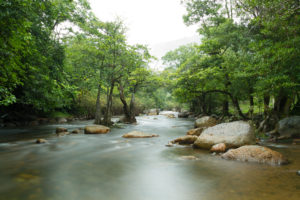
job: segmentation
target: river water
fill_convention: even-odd
[[[196,150],[186,146],[165,147],[168,141],[184,135],[187,130],[193,128],[193,121],[185,119],[169,119],[164,116],[154,116],[146,117],[137,117],[138,125],[123,125],[119,128],[113,128],[111,132],[106,135],[91,135],[77,134],[58,137],[54,133],[57,126],[67,127],[69,131],[92,123],[92,121],[82,121],[69,124],[40,126],[32,129],[0,129],[0,200],[127,200],[186,200],[199,199],[204,200],[209,199],[216,200],[227,199],[232,200],[239,199],[252,200],[263,199],[286,199],[293,200],[300,199],[300,176],[295,173],[300,169],[300,145],[272,145],[271,148],[280,152],[287,156],[291,162],[288,166],[273,166],[224,160],[203,150]],[[125,133],[135,130],[159,134],[160,137],[140,139],[127,139],[120,137]],[[34,144],[35,139],[39,137],[47,139],[48,143],[44,144]],[[187,160],[185,156],[195,156],[197,160]]]

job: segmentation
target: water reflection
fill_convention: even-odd
[[[155,199],[162,200],[170,199],[175,200],[208,199],[282,199],[288,197],[288,199],[298,199],[300,195],[300,179],[295,172],[300,169],[299,146],[294,145],[274,146],[271,147],[288,156],[292,164],[280,167],[275,167],[250,163],[243,163],[224,160],[217,156],[213,156],[205,151],[192,149],[184,146],[168,148],[164,146],[169,141],[184,134],[193,125],[192,121],[180,119],[169,119],[159,115],[158,120],[154,120],[155,117],[138,117],[138,125],[126,125],[121,129],[114,129],[108,135],[70,135],[58,138],[54,133],[56,125],[39,127],[35,129],[22,130],[22,133],[33,133],[22,138],[21,142],[17,140],[18,130],[10,130],[15,137],[9,135],[9,143],[0,143],[0,199],[42,199],[51,200],[55,199],[70,200],[82,199],[89,200],[99,199],[112,200],[151,200]],[[127,139],[120,137],[125,133],[133,130],[138,130],[160,134],[159,138],[139,139]],[[34,138],[43,132],[42,136],[48,140],[47,144],[38,145],[34,144]],[[92,121],[68,124],[68,129],[77,129]],[[195,156],[198,160],[191,160],[181,159],[182,156]]]

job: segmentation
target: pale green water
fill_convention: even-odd
[[[201,150],[194,150],[189,147],[164,147],[169,141],[183,134],[193,126],[193,122],[185,119],[169,119],[160,115],[156,121],[154,117],[138,117],[138,125],[127,125],[122,129],[114,129],[108,135],[70,135],[58,138],[54,133],[56,125],[39,127],[32,130],[0,130],[0,192],[0,200],[40,199],[45,200],[157,200],[163,200],[222,199],[234,200],[239,199],[287,199],[292,200],[300,199],[300,176],[296,175],[296,171],[300,169],[300,145],[276,145],[271,147],[285,155],[293,162],[285,166],[273,166],[227,161]],[[160,134],[159,138],[141,139],[123,139],[121,135],[133,130],[138,130]],[[71,130],[92,123],[91,121],[63,125]],[[34,144],[35,138],[42,136],[47,139],[49,143],[40,145]],[[190,155],[196,156],[199,160],[185,160],[180,157]]]

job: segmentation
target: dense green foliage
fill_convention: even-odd
[[[216,113],[228,115],[230,110],[228,106],[232,105],[238,115],[243,118],[251,117],[256,108],[264,105],[265,116],[275,112],[277,116],[287,115],[292,111],[298,109],[300,90],[300,64],[299,60],[300,44],[300,12],[299,1],[290,0],[284,1],[227,0],[221,1],[193,0],[186,0],[181,2],[186,6],[187,13],[183,18],[187,25],[200,24],[199,33],[202,37],[201,44],[183,46],[166,54],[163,59],[172,75],[173,92],[181,102],[191,102],[191,109],[199,113]],[[249,101],[247,116],[240,107],[240,102],[244,104]]]
[[[0,5],[0,107],[4,110],[29,110],[41,114],[65,112],[90,118],[96,118],[95,123],[110,124],[112,115],[124,113],[127,122],[134,122],[136,113],[149,108],[172,109],[188,108],[198,114],[219,114],[225,116],[233,114],[246,119],[263,110],[266,118],[274,114],[279,117],[299,112],[300,80],[300,2],[293,0],[280,1],[276,0],[215,0],[183,0],[182,4],[186,7],[187,14],[182,18],[187,25],[198,24],[201,37],[201,44],[189,44],[169,52],[162,58],[167,68],[161,73],[151,71],[148,64],[153,59],[147,47],[139,44],[130,46],[126,40],[126,29],[122,21],[104,22],[97,19],[91,11],[87,0],[52,0],[44,1],[22,0],[1,0]]]

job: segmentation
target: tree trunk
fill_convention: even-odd
[[[126,120],[126,122],[129,118],[130,120],[130,113],[127,102],[126,101],[124,93],[124,89],[121,83],[119,83],[119,87],[120,99],[123,104],[123,109]]]
[[[235,107],[238,113],[243,119],[247,119],[247,118],[242,112],[240,108],[239,103],[237,98],[232,96],[232,100],[233,104]]]
[[[202,101],[201,99],[202,107],[202,113],[206,115],[207,113],[206,104],[206,100],[205,102],[206,98],[206,94],[204,92],[202,95]]]
[[[270,96],[268,95],[264,95],[264,114],[265,118],[268,116],[269,110]]]
[[[290,112],[290,108],[292,103],[292,99],[285,95],[278,95],[275,99],[274,110],[278,115],[279,116],[288,116],[289,112]]]
[[[109,92],[107,96],[107,105],[105,114],[103,124],[108,126],[112,124],[111,120],[112,110],[112,99],[113,91],[115,83],[115,81],[113,81],[112,80],[111,85],[109,89]]]
[[[136,122],[135,113],[135,94],[136,90],[135,92],[136,89],[135,88],[132,94],[130,105],[130,123],[134,123]]]
[[[229,114],[229,103],[227,99],[223,101],[223,116],[228,116]]]
[[[94,123],[97,124],[101,124],[101,107],[100,98],[101,88],[101,84],[99,84],[98,87],[97,97],[96,104],[96,108],[95,119]]]
[[[252,94],[250,93],[249,97],[249,101],[250,107],[249,105],[249,110],[248,115],[249,113],[250,118],[252,118],[254,110],[254,98]]]

